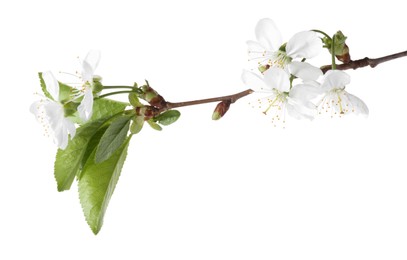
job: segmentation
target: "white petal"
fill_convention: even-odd
[[[282,44],[282,37],[280,32],[277,28],[275,24],[272,20],[268,18],[264,18],[259,21],[256,26],[255,31],[256,37],[259,43],[268,50],[278,50],[279,48]]]
[[[247,41],[248,51],[249,61],[255,60],[261,63],[263,59],[264,60],[268,60],[268,58],[264,56],[267,51],[266,50],[262,45],[255,41]]]
[[[307,105],[296,101],[292,99],[289,99],[287,103],[286,109],[287,109],[289,115],[297,119],[304,119],[313,120],[315,116],[316,112],[316,107],[311,104]]]
[[[47,71],[42,74],[43,79],[47,90],[50,94],[52,96],[53,100],[58,101],[59,99],[59,84],[57,80],[54,76],[50,71]]]
[[[318,68],[308,63],[304,62],[293,61],[288,65],[290,73],[304,80],[305,81],[314,81],[318,79],[319,77],[323,75],[323,72]]]
[[[100,51],[95,50],[91,50],[87,55],[84,60],[82,64],[82,78],[84,82],[88,81],[91,82],[93,78],[95,71],[99,63],[101,55]]]
[[[309,102],[324,93],[320,87],[316,87],[312,85],[302,84],[299,85],[297,85],[293,86],[291,90],[290,89],[289,97],[293,99],[297,100],[303,103]]]
[[[75,136],[76,132],[76,128],[74,123],[67,118],[64,119],[64,124],[67,130],[67,131],[70,135],[71,139]]]
[[[93,102],[93,96],[92,89],[89,87],[85,89],[84,96],[80,104],[77,109],[80,117],[85,122],[89,120],[92,114]]]
[[[305,58],[309,59],[318,55],[322,49],[322,42],[315,32],[311,31],[305,31],[295,34],[288,42],[286,48],[287,55],[293,58]]]
[[[333,90],[331,89],[337,88],[339,89],[343,88],[350,83],[350,76],[346,73],[342,71],[336,70],[329,70],[325,75],[324,80],[321,87],[326,91]]]
[[[354,113],[356,114],[360,114],[366,116],[368,116],[369,112],[369,110],[366,104],[359,98],[353,95],[348,93],[349,92],[344,91],[344,95],[348,98]]]
[[[90,50],[85,58],[84,62],[86,62],[91,67],[93,71],[95,71],[100,61],[101,56],[101,52],[98,50]]]
[[[32,103],[29,109],[31,113],[33,113],[36,118],[38,119],[39,113],[39,106],[41,105],[41,101],[34,101],[36,102]]]
[[[276,67],[272,67],[265,72],[264,73],[264,81],[268,87],[273,89],[273,88],[281,92],[288,92],[290,89],[290,82],[288,73],[284,70],[280,68]]]
[[[267,86],[262,78],[258,75],[252,72],[245,70],[243,70],[241,77],[246,86],[252,89],[257,92],[270,92],[272,89]]]

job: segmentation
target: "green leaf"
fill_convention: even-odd
[[[58,191],[69,190],[75,177],[78,173],[82,165],[82,162],[87,150],[89,142],[102,125],[105,123],[105,120],[99,120],[84,125],[78,129],[76,134],[74,138],[69,142],[65,150],[58,149],[54,166],[54,173],[57,184]]]
[[[87,222],[94,234],[97,234],[100,230],[103,224],[103,219],[109,202],[119,178],[127,154],[127,150],[131,136],[131,134],[122,145],[109,159],[100,164],[96,164],[93,159],[95,155],[95,151],[94,151],[84,167],[83,174],[78,183],[79,187],[79,195],[84,214]]]
[[[138,94],[133,92],[131,94],[130,92],[128,97],[130,104],[134,107],[141,107],[144,105],[139,101]]]
[[[143,127],[145,120],[144,121],[144,116],[134,116],[132,121],[133,121],[130,127],[130,130],[132,134],[136,134],[140,132]]]
[[[54,168],[54,174],[57,184],[58,191],[69,190],[75,177],[79,172],[89,156],[99,142],[100,138],[106,129],[103,130],[99,129],[107,123],[112,117],[122,112],[126,106],[126,103],[118,102],[106,99],[99,99],[94,102],[94,114],[91,121],[78,128],[75,136],[68,144],[67,148],[64,150],[59,149],[57,152]]]
[[[161,131],[162,129],[162,127],[156,123],[151,119],[146,122],[150,125],[151,129],[152,127],[154,130]]]
[[[178,110],[168,110],[155,117],[154,116],[154,121],[159,123],[159,124],[167,126],[177,121],[181,114],[180,113]]]
[[[102,137],[96,150],[95,161],[96,163],[100,163],[108,159],[123,143],[126,139],[130,124],[130,120],[133,116],[125,115],[114,120],[104,133]]]
[[[58,82],[59,84],[59,99],[62,103],[70,99],[70,96],[72,92],[73,88],[72,88],[69,86],[60,82]],[[42,76],[42,72],[39,72],[38,75],[39,75],[41,88],[45,96],[52,100],[54,100],[54,99],[48,91],[46,87],[45,82]]]
[[[126,103],[104,98],[100,98],[95,100],[93,106],[93,112],[90,121],[99,120],[97,119],[108,117],[118,113],[125,110],[124,109],[128,106],[128,103]]]

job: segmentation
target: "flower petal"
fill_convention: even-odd
[[[347,85],[350,83],[350,76],[346,73],[342,71],[336,70],[329,70],[325,75],[325,77],[321,87],[324,91],[328,91],[336,88],[338,89],[342,89]]]
[[[289,92],[290,88],[290,82],[288,73],[283,69],[276,67],[272,67],[265,72],[264,73],[264,81],[268,87],[268,88],[275,89],[281,92]]]
[[[323,75],[323,72],[318,68],[308,63],[304,62],[292,61],[288,66],[290,73],[300,78],[305,81],[314,81],[318,79],[319,77]]]
[[[310,102],[303,104],[305,103],[298,102],[292,99],[288,99],[288,101],[286,107],[287,110],[289,115],[297,119],[304,119],[313,120],[316,114],[316,107],[312,104]]]
[[[244,70],[243,71],[241,77],[246,86],[252,89],[257,92],[270,92],[271,90],[265,83],[263,79],[258,75],[250,71]]]
[[[311,31],[304,31],[295,34],[287,43],[286,49],[287,55],[293,58],[305,58],[309,59],[318,55],[322,49],[322,42],[315,32]]]
[[[93,50],[89,51],[82,64],[82,78],[85,83],[87,81],[91,82],[92,79],[95,71],[99,63],[101,56],[101,55],[100,51],[96,50]]]
[[[353,112],[358,115],[359,114],[363,115],[367,117],[369,114],[369,110],[366,104],[359,98],[345,91],[344,90],[344,94],[348,99],[352,107],[352,112]]]
[[[314,99],[323,94],[322,88],[311,85],[305,84],[300,84],[292,87],[291,91],[290,89],[289,97],[295,100],[297,100],[303,103],[309,102]]]
[[[262,46],[268,50],[275,51],[273,50],[278,50],[279,48],[282,44],[282,37],[280,32],[277,28],[275,24],[272,19],[266,18],[262,18],[257,24],[255,29],[255,33],[257,40]]]
[[[75,136],[76,132],[76,128],[74,123],[67,118],[64,118],[64,124],[67,130],[67,131],[70,135],[71,139]]]
[[[47,90],[50,94],[52,96],[53,100],[58,101],[59,99],[59,84],[57,80],[52,73],[53,72],[48,71],[41,74],[43,79]]]
[[[80,117],[85,122],[89,120],[92,114],[93,102],[93,95],[91,87],[89,87],[85,89],[83,98],[80,105],[79,105],[77,109]]]

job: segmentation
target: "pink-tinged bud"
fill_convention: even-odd
[[[218,103],[213,113],[212,118],[214,120],[218,120],[224,116],[228,110],[230,106],[231,102],[228,100],[224,101],[223,101],[219,103]]]

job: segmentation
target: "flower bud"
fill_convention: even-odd
[[[332,55],[332,43],[334,44],[333,48],[334,52],[334,54],[338,60],[343,62],[344,63],[348,63],[352,60],[351,59],[349,51],[349,47],[347,46],[346,41],[347,37],[340,31],[339,31],[333,36],[333,40],[326,37],[323,39],[324,45],[330,52]]]
[[[225,100],[217,104],[217,105],[212,115],[212,119],[214,120],[218,120],[224,116],[228,110],[230,106],[231,102],[229,100]]]
[[[140,93],[140,98],[144,99],[146,101],[151,105],[159,109],[163,108],[165,107],[167,103],[163,97],[157,93],[154,89],[149,86],[148,81],[146,81],[147,84],[140,87],[142,91],[141,95]]]
[[[135,110],[137,116],[143,116],[146,121],[156,116],[159,112],[159,111],[156,107],[150,106],[144,106],[142,107],[136,107]]]

